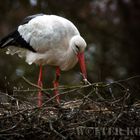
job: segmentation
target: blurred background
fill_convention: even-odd
[[[11,0],[5,0],[0,3],[0,38],[7,34],[19,25],[24,18],[29,15],[40,13],[51,14],[55,14],[66,18],[72,21],[76,25],[84,39],[85,39],[88,45],[85,53],[87,70],[88,74],[88,80],[91,82],[111,82],[115,80],[123,79],[140,74],[140,0]],[[14,56],[6,55],[5,52],[7,50],[0,50],[0,90],[5,92],[12,93],[13,89],[22,88],[26,88],[29,86],[23,80],[20,76],[24,76],[33,83],[37,83],[39,67],[34,64],[30,66],[26,64],[24,60],[19,58],[15,55]],[[79,84],[81,80],[80,70],[78,64],[74,69],[67,72],[63,72],[60,81],[60,85],[72,85]],[[44,87],[52,87],[52,83],[54,76],[54,68],[45,65],[44,70]]]

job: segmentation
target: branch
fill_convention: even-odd
[[[42,90],[42,87],[39,86],[31,82],[23,76],[21,78],[27,83],[32,86],[41,90]]]

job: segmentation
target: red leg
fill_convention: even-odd
[[[60,104],[60,96],[57,94],[59,94],[58,89],[59,84],[58,80],[59,82],[60,72],[60,68],[58,67],[56,67],[56,78],[54,82],[53,83],[55,89],[54,90],[54,94],[57,95],[56,98],[57,103]]]
[[[42,65],[40,65],[40,68],[38,80],[38,86],[42,87],[43,83],[42,85]],[[38,107],[41,107],[42,105],[42,93],[39,89],[38,96]]]

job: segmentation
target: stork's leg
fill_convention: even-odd
[[[59,82],[60,72],[60,68],[58,67],[56,67],[56,75],[55,79],[53,83],[55,89],[54,90],[54,95],[55,93],[57,103],[60,104],[60,96],[57,94],[59,94],[58,90]]]
[[[38,81],[37,85],[38,83],[38,86],[42,87],[43,83],[42,85],[42,65],[40,65],[40,69],[39,74]],[[39,90],[38,95],[38,107],[41,107],[42,105],[42,94],[41,90]]]

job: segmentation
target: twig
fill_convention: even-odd
[[[137,76],[133,76],[122,80],[114,81],[117,82],[123,82],[131,80],[136,78],[140,78],[140,75],[135,75]]]
[[[21,78],[30,85],[41,90],[42,90],[42,87],[39,86],[31,82],[23,76]]]
[[[15,124],[15,125],[11,127],[0,131],[0,133],[2,133],[15,129],[22,121],[21,119],[20,121]]]
[[[52,131],[58,135],[60,137],[65,140],[67,139],[67,138],[54,129],[52,125],[52,122],[50,120],[49,124],[51,132]]]
[[[123,83],[125,80],[119,80],[112,83],[99,82],[97,83],[91,83],[86,85],[68,86],[59,87],[61,90],[60,95],[68,94],[72,98],[71,94],[77,95],[81,94],[76,101],[70,100],[63,100],[59,107],[54,102],[57,95],[56,95],[46,100],[41,108],[33,105],[31,101],[31,106],[27,106],[28,102],[24,102],[25,99],[23,98],[18,99],[17,97],[9,95],[5,93],[2,93],[3,95],[6,94],[8,98],[7,102],[11,102],[8,105],[2,104],[0,108],[0,120],[1,124],[0,139],[8,138],[10,136],[14,139],[18,137],[31,136],[34,134],[34,136],[38,135],[39,137],[42,136],[41,138],[48,138],[53,136],[62,139],[66,139],[71,136],[75,137],[78,133],[75,133],[76,127],[80,127],[79,129],[83,130],[82,134],[85,135],[84,131],[87,127],[93,126],[93,130],[96,127],[117,126],[121,128],[127,126],[129,121],[129,126],[133,125],[137,127],[139,123],[140,108],[138,100],[137,103],[138,105],[136,107],[136,102],[131,106],[126,104],[131,94],[128,87]],[[41,90],[44,91],[53,91],[55,88],[43,89],[32,83],[25,78],[27,83],[35,88],[35,90],[13,90],[19,92],[29,92]],[[108,88],[113,89],[115,86],[115,90],[111,90],[112,94],[119,92],[120,97],[113,98],[113,96],[106,99],[101,93],[108,93]],[[135,77],[127,78],[126,81],[136,78],[140,77],[140,76]],[[103,101],[98,99],[101,99],[100,95],[104,97]],[[93,135],[91,134],[93,138],[89,137],[89,139],[94,139]],[[94,96],[94,94],[99,94],[98,96]],[[84,92],[80,92],[85,88]],[[16,101],[19,101],[19,103],[16,104]],[[79,135],[81,134],[79,131]]]

